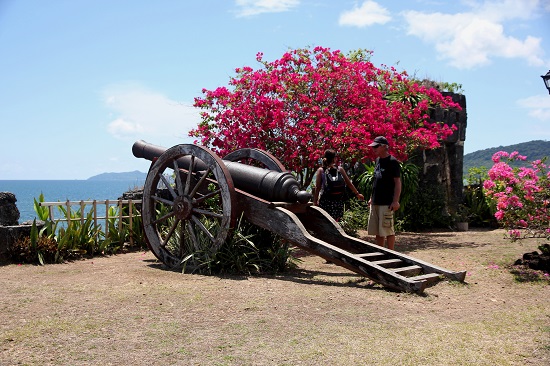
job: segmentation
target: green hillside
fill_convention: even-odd
[[[492,158],[493,154],[499,151],[505,151],[509,153],[516,151],[520,154],[527,157],[527,162],[533,161],[545,157],[550,157],[550,141],[534,140],[535,141],[526,142],[513,145],[496,147],[477,151],[464,155],[463,173],[466,176],[470,167],[479,167],[483,166],[488,169],[492,167],[493,163]],[[522,166],[519,162],[516,164],[512,164],[512,166]]]
[[[106,181],[110,181],[117,180],[115,181],[124,180],[145,180],[147,175],[148,174],[136,170],[131,172],[111,173],[104,173],[88,178],[87,180]]]

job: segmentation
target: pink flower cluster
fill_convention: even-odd
[[[516,152],[508,153],[500,150],[492,156],[494,164],[488,173],[489,177],[483,184],[485,195],[495,202],[497,210],[495,214],[496,219],[507,229],[509,235],[512,240],[520,239],[524,236],[529,234],[543,236],[550,238],[550,173],[543,159],[531,162],[529,166],[513,168],[507,163],[515,161],[525,161],[526,157],[520,155]]]
[[[392,154],[404,161],[411,150],[417,148],[435,148],[444,139],[453,133],[456,126],[429,122],[429,111],[435,107],[461,109],[458,105],[435,89],[420,85],[392,67],[377,68],[369,60],[372,52],[360,50],[346,56],[340,52],[321,47],[312,49],[298,49],[287,52],[279,59],[272,62],[263,61],[263,53],[257,53],[256,60],[263,66],[256,70],[250,67],[236,68],[237,76],[230,79],[229,87],[220,87],[212,91],[203,89],[203,96],[195,98],[195,106],[201,108],[202,122],[190,134],[198,139],[199,143],[210,147],[222,156],[239,148],[257,148],[266,150],[279,158],[288,169],[294,171],[305,187],[310,183],[319,159],[327,148],[336,148],[341,158],[347,161],[365,161],[375,157],[368,145],[377,135],[385,135],[392,146]]]

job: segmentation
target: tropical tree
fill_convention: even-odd
[[[308,186],[311,182],[320,159],[327,148],[335,148],[345,162],[369,161],[375,157],[367,145],[378,135],[385,135],[392,146],[392,153],[404,162],[410,152],[418,148],[436,148],[456,127],[430,121],[430,110],[436,107],[445,108],[461,108],[434,88],[428,88],[409,78],[406,72],[399,72],[393,67],[375,67],[370,61],[371,51],[357,50],[345,55],[341,52],[321,47],[312,49],[299,49],[288,51],[279,59],[272,62],[263,61],[263,53],[258,53],[256,59],[263,67],[256,70],[250,67],[236,68],[236,77],[230,77],[229,87],[222,86],[210,91],[203,88],[203,96],[195,98],[195,106],[202,109],[201,116],[202,120],[198,127],[190,132],[203,145],[210,147],[222,156],[239,148],[250,147],[266,150],[280,159],[287,168],[295,173],[303,187]]]
[[[488,171],[489,178],[483,182],[484,194],[496,204],[496,210],[495,217],[502,226],[507,230],[509,235],[512,240],[522,239],[524,237],[544,237],[550,240],[550,168],[546,163],[546,158],[533,161],[526,167],[513,168],[509,165],[515,161],[525,161],[526,157],[521,155],[516,151],[509,153],[505,151],[499,151],[493,155],[492,159],[494,163],[493,167]]]

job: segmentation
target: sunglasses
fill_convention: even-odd
[[[383,146],[379,144],[377,145],[371,146],[375,149],[379,147],[381,146]]]

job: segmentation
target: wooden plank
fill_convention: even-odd
[[[384,259],[386,260],[371,261],[371,263],[378,265],[385,268],[396,267],[397,267],[401,264],[403,264],[403,261],[399,259]]]
[[[444,277],[442,274],[434,273],[429,273],[427,274],[426,274],[418,276],[410,277],[410,280],[417,281],[427,281],[428,283],[432,283],[437,281]]]
[[[281,207],[286,209],[294,213],[306,213],[308,208],[311,204],[312,203],[303,204],[299,203],[277,202],[269,202],[268,207],[272,209],[277,207]]]
[[[357,257],[362,258],[369,260],[375,257],[384,257],[385,255],[384,253],[378,252],[368,252],[370,253],[366,253],[356,254]]]
[[[401,274],[399,275],[408,276],[415,276],[421,273],[422,271],[422,267],[415,265],[411,265],[413,266],[409,266],[391,269],[395,272]]]

